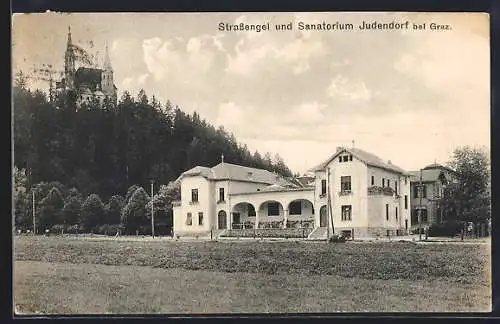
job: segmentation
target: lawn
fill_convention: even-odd
[[[141,313],[312,312],[401,312],[425,311],[436,312],[461,311],[489,311],[491,295],[489,276],[489,247],[485,244],[444,244],[420,245],[409,243],[355,243],[337,244],[294,242],[177,242],[173,241],[141,242],[26,236],[15,238],[14,296],[18,311],[25,314],[33,312],[74,314],[79,313],[107,314],[112,313]]]

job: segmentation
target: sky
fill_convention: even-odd
[[[223,127],[252,151],[279,153],[293,172],[303,173],[332,155],[338,146],[353,146],[371,152],[407,170],[417,170],[431,163],[446,163],[455,148],[466,145],[490,147],[490,70],[489,15],[482,13],[335,13],[105,13],[81,14],[53,13],[15,15],[13,19],[12,46],[13,69],[31,72],[34,65],[51,64],[56,70],[63,70],[68,28],[70,24],[73,42],[98,57],[97,64],[102,64],[107,43],[119,93],[127,90],[135,96],[142,87],[149,96],[154,95],[163,102],[170,101],[188,113],[196,111],[211,124]],[[324,22],[353,23],[354,30],[316,31],[298,30],[298,23],[314,24]],[[409,21],[410,30],[360,30],[356,27],[364,21],[385,23]],[[219,31],[221,23],[271,24],[270,31]],[[290,23],[294,26],[292,30],[276,31],[273,25]],[[431,23],[450,26],[450,30],[430,30]],[[33,81],[31,87],[49,88],[47,83]],[[426,30],[413,30],[412,25],[426,23]]]

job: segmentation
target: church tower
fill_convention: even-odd
[[[66,90],[73,90],[75,86],[74,82],[75,70],[75,59],[71,35],[71,29],[69,25],[68,27],[68,31],[67,48],[65,54],[65,86]]]
[[[112,68],[108,50],[108,47],[106,43],[104,65],[102,73],[102,85],[101,83],[103,93],[111,98],[115,96],[114,82],[113,73],[113,68]]]

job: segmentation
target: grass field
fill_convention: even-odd
[[[17,312],[24,314],[40,313],[49,314],[197,313],[338,312],[407,312],[490,311],[489,246],[485,244],[446,244],[420,245],[409,243],[355,243],[337,244],[294,242],[177,242],[173,241],[141,242],[26,236],[15,238],[14,295]]]

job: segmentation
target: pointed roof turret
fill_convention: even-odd
[[[72,44],[71,30],[71,26],[69,24],[68,29],[68,33],[67,44],[68,50]]]
[[[105,50],[104,68],[106,70],[112,71],[111,61],[109,56],[108,45],[106,41]]]

